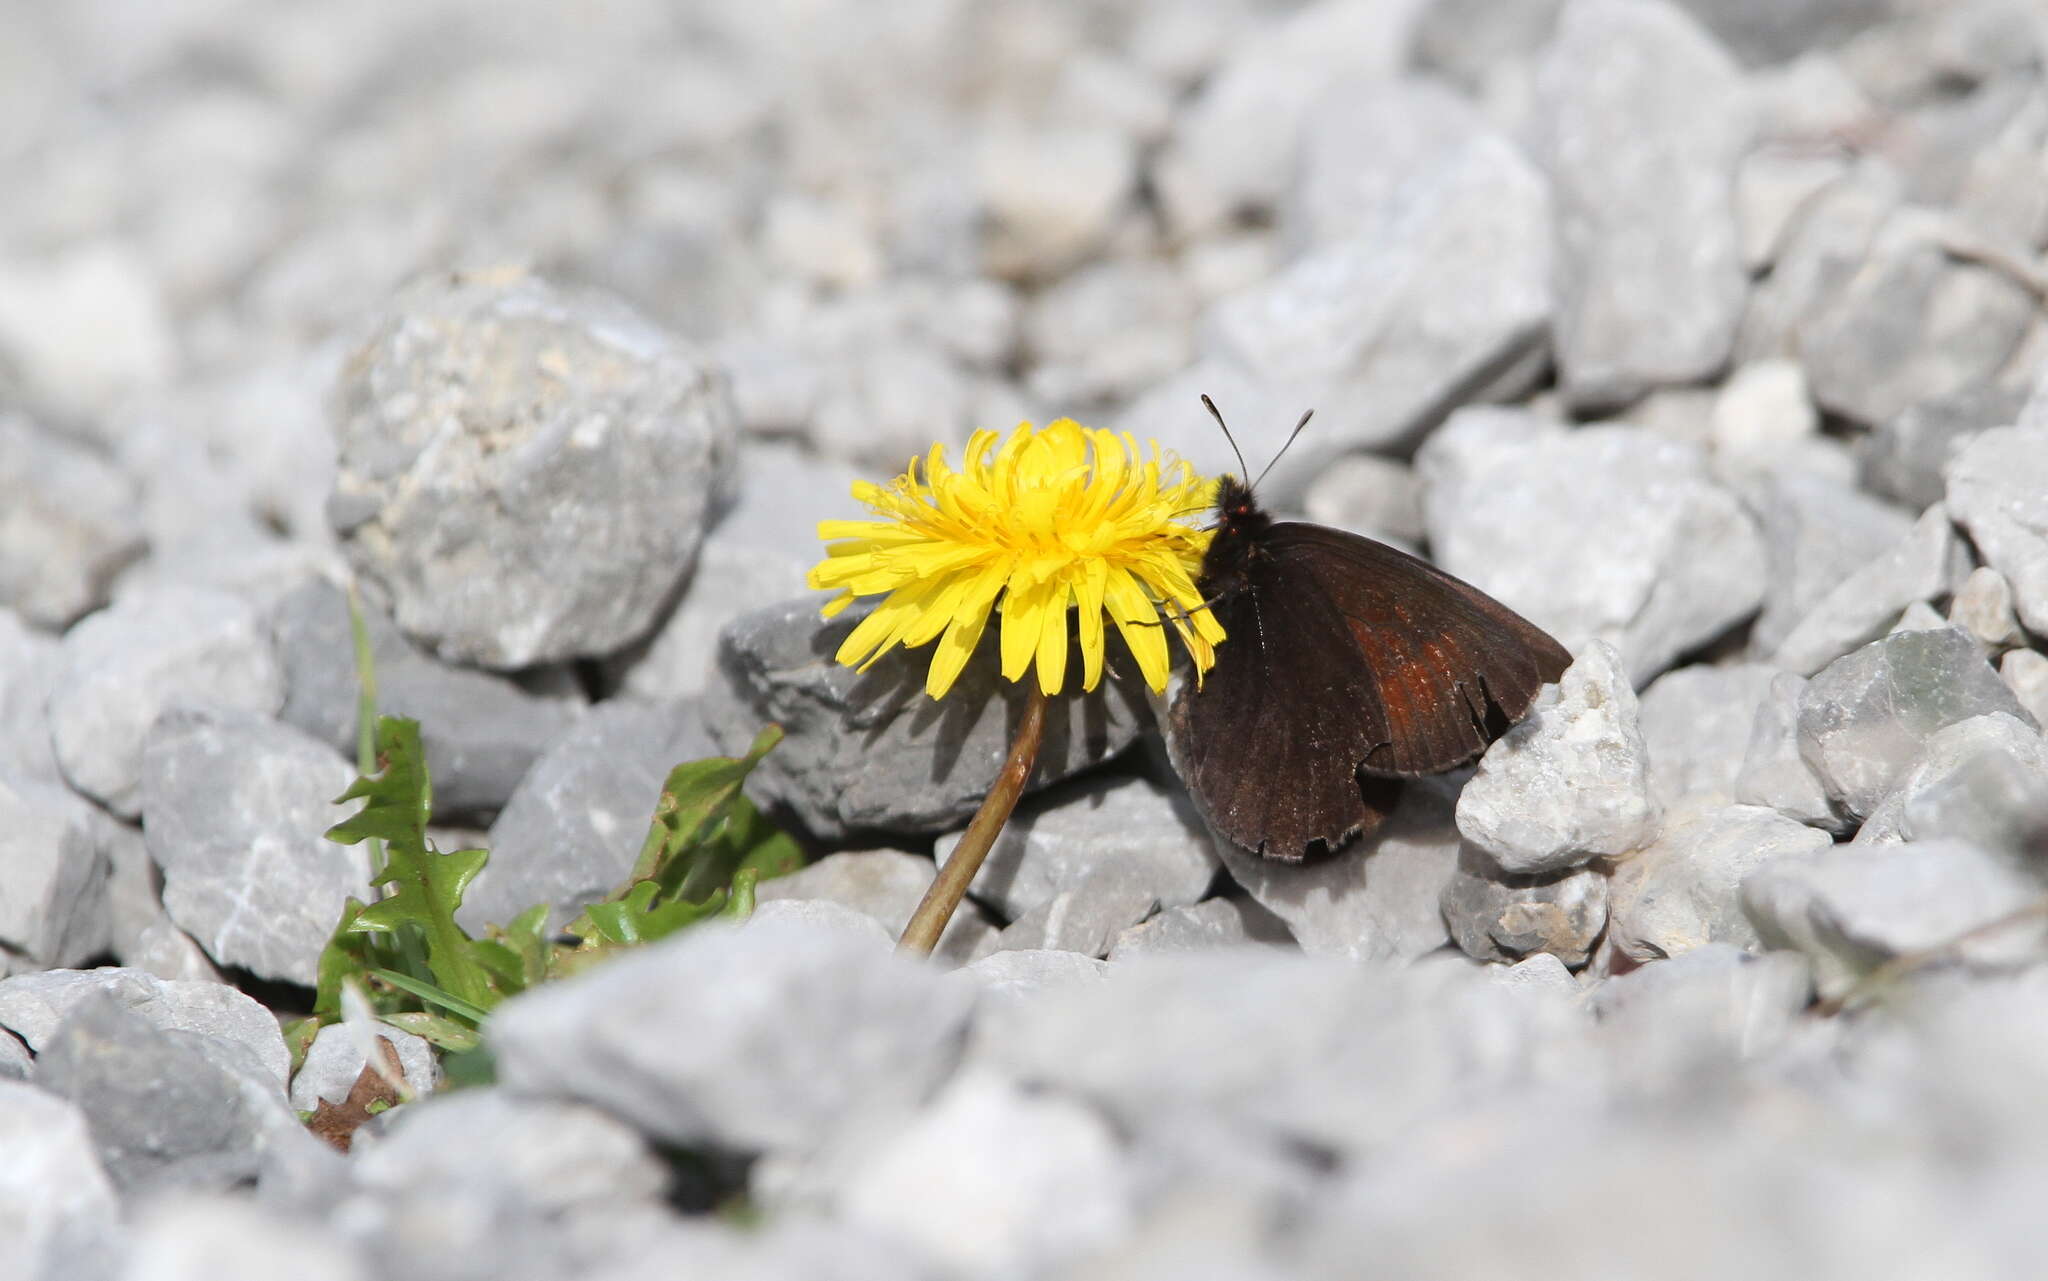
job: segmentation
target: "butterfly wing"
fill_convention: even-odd
[[[1189,680],[1169,712],[1168,726],[1178,769],[1205,818],[1228,840],[1274,859],[1301,861],[1316,841],[1330,851],[1381,824],[1395,801],[1395,788],[1381,780],[1360,780],[1356,767],[1387,735],[1370,674],[1357,656],[1349,623],[1319,587],[1308,564],[1261,555],[1252,571],[1210,606],[1229,636],[1199,688]]]
[[[1231,841],[1275,859],[1299,862],[1317,841],[1330,851],[1381,823],[1396,799],[1392,779],[1440,772],[1469,761],[1525,713],[1544,682],[1556,680],[1572,660],[1554,639],[1494,599],[1426,562],[1372,540],[1317,525],[1278,522],[1258,534],[1212,607],[1229,635],[1202,687],[1186,686],[1170,712],[1168,728],[1183,777],[1209,822]]]
[[[1379,738],[1356,763],[1369,774],[1407,777],[1441,772],[1471,760],[1526,712],[1544,683],[1557,681],[1572,660],[1569,653],[1545,632],[1493,598],[1427,562],[1370,539],[1314,524],[1283,523],[1273,526],[1266,540],[1269,554],[1285,576],[1310,578],[1345,621],[1351,642],[1375,695],[1363,717]]]

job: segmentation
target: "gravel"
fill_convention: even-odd
[[[443,820],[491,815],[501,809],[539,756],[574,723],[584,700],[558,678],[560,670],[540,673],[532,690],[501,676],[444,663],[406,639],[386,614],[368,606],[361,610],[368,636],[379,713],[408,716],[420,722],[422,745],[434,785],[434,812]],[[285,677],[286,698],[278,717],[355,759],[361,690],[347,599],[333,584],[319,578],[297,587],[277,603],[270,616]]]
[[[1490,747],[1456,802],[1459,834],[1487,852],[1503,871],[1525,875],[1569,870],[1599,857],[1625,854],[1651,832],[1654,813],[1644,735],[1638,726],[1638,702],[1612,645],[1595,641],[1554,686],[1544,688],[1527,718]]]
[[[532,276],[456,275],[422,281],[403,294],[343,375],[336,423],[341,463],[328,513],[355,569],[388,601],[402,631],[446,657],[499,669],[615,652],[650,629],[694,554],[733,457],[734,413],[719,368],[609,297],[568,298]]]
[[[321,1147],[287,1107],[281,1084],[245,1046],[233,1040],[161,1027],[106,993],[96,993],[79,1002],[39,1049],[35,1084],[78,1105],[85,1118],[100,1159],[117,1190],[133,1195],[179,1187],[221,1191],[262,1175],[271,1162],[317,1160]]]
[[[2036,1275],[2048,1081],[2048,747],[2048,318],[2042,311],[2048,97],[2036,14],[2017,0],[1341,0],[1033,5],[696,4],[280,6],[182,0],[142,7],[19,5],[0,48],[0,189],[0,303],[0,1256],[23,1281],[649,1281],[676,1276],[888,1281],[1385,1276],[1995,1277]],[[864,515],[852,491],[972,432],[1067,415],[1173,449],[1207,475],[1264,472],[1303,409],[1315,419],[1258,487],[1267,509],[1384,538],[1446,567],[1557,635],[1578,661],[1469,767],[1401,784],[1397,812],[1358,847],[1297,867],[1218,847],[1192,816],[1119,646],[1095,695],[1058,698],[1033,784],[930,963],[891,946],[995,777],[1019,703],[988,652],[935,704],[917,652],[854,673],[831,659],[848,626],[804,594],[820,521]],[[414,1098],[366,1119],[345,1157],[308,1137],[295,1111],[345,1096],[361,1070],[367,1012],[287,1048],[342,899],[364,893],[362,852],[331,845],[365,691],[348,618],[360,600],[377,709],[421,721],[439,845],[492,850],[463,910],[475,930],[543,902],[557,925],[626,875],[671,766],[786,733],[746,786],[808,862],[760,889],[751,921],[707,923],[508,1000],[461,1061],[390,1025]]]
[[[98,817],[87,803],[61,787],[28,780],[12,782],[0,775],[0,877],[8,887],[0,917],[0,949],[28,965],[58,967],[82,964],[106,946],[111,930],[108,884],[111,870]]]
[[[1266,860],[1219,841],[1216,846],[1228,871],[1259,905],[1281,920],[1306,952],[1357,958],[1420,957],[1443,946],[1449,939],[1438,902],[1455,868],[1459,843],[1451,798],[1435,786],[1424,784],[1404,788],[1395,810],[1361,855],[1293,865]]]
[[[50,740],[65,779],[77,790],[127,820],[139,816],[143,742],[160,713],[178,706],[241,711],[273,717],[283,704],[284,683],[270,630],[250,604],[220,591],[168,588],[133,594],[83,620],[65,634],[60,670],[51,683],[48,706]]]
[[[1964,633],[1944,626],[1934,630],[1896,632],[1836,661],[1811,680],[1800,699],[1798,729],[1801,755],[1820,777],[1833,801],[1855,817],[1868,817],[1898,776],[1939,730],[1972,717],[2001,712],[2031,720]]]
[[[932,858],[893,849],[835,852],[795,872],[760,883],[756,896],[763,904],[785,900],[823,901],[849,908],[875,920],[892,939],[900,936],[938,873]],[[932,954],[943,962],[960,963],[991,948],[997,928],[971,899],[963,903],[948,924]]]
[[[2048,633],[2048,497],[2048,427],[2030,428],[2000,428],[1985,432],[1960,451],[1945,469],[1950,507],[1957,521],[1969,534],[1987,563],[2007,578],[2020,620],[2036,633]]]
[[[1645,962],[1680,955],[1710,944],[1727,944],[1753,951],[1760,947],[1759,934],[1744,915],[1738,895],[1743,883],[1760,869],[1816,855],[1834,845],[1828,834],[1761,806],[1707,804],[1668,820],[1658,839],[1625,861],[1613,877],[1607,924],[1609,945],[1634,961]]]
[[[1688,650],[1706,643],[1753,614],[1762,601],[1767,551],[1753,519],[1735,496],[1711,478],[1701,449],[1619,425],[1566,430],[1563,424],[1523,411],[1467,408],[1429,438],[1418,455],[1430,549],[1440,564],[1542,625],[1576,653],[1588,640],[1606,640],[1620,652],[1632,682],[1641,686]]]
[[[1905,608],[1945,595],[1964,566],[1964,552],[1945,505],[1936,502],[1925,510],[1910,530],[1889,548],[1842,576],[1783,637],[1769,659],[1773,665],[1810,676],[1836,659],[1885,633]]]
[[[1949,836],[1972,840],[1985,848],[2023,858],[2038,851],[2048,815],[2048,744],[2034,727],[2009,714],[1998,711],[1952,724],[1932,734],[1914,762],[1901,774],[1855,835],[1856,844],[1885,844]]]
[[[1293,234],[1302,245],[1297,256],[1269,280],[1216,302],[1201,321],[1198,349],[1213,359],[1240,366],[1272,386],[1286,387],[1325,415],[1327,423],[1301,441],[1270,479],[1275,495],[1292,496],[1329,460],[1345,452],[1407,445],[1456,401],[1485,384],[1543,341],[1553,279],[1549,199],[1542,176],[1514,145],[1472,119],[1463,137],[1423,149],[1406,165],[1377,145],[1308,141]],[[1435,95],[1423,87],[1406,99],[1331,100],[1327,121],[1346,118],[1363,139],[1411,133],[1413,117],[1444,113]]]
[[[1556,187],[1563,290],[1554,324],[1561,388],[1572,403],[1595,410],[1626,404],[1654,386],[1689,382],[1717,371],[1729,357],[1747,293],[1733,200],[1736,168],[1753,130],[1741,75],[1724,50],[1680,9],[1660,1],[1570,0],[1536,66],[1535,149]],[[1594,59],[1607,68],[1599,77],[1583,74]]]
[[[0,596],[34,624],[58,629],[105,603],[112,578],[144,553],[148,544],[135,512],[137,487],[131,478],[95,452],[16,415],[0,416],[0,491],[11,495],[4,518],[0,516]]]
[[[680,763],[718,754],[692,701],[650,703],[621,699],[602,704],[559,734],[523,774],[492,825],[487,844],[493,855],[467,891],[458,920],[471,930],[508,922],[535,904],[548,903],[550,927],[557,929],[589,903],[602,899],[626,879],[645,840],[669,772]]]
[[[1761,937],[1771,946],[1795,949],[1814,962],[1817,987],[1823,996],[1842,997],[1876,967],[1905,953],[1942,946],[1964,934],[2015,913],[2039,899],[2038,883],[2004,860],[1962,840],[1938,840],[1868,848],[1844,848],[1762,869],[1742,886],[1743,905]],[[2004,966],[2026,964],[2042,944],[2039,920],[1973,940],[1956,951],[1965,963]]]
[[[924,694],[925,656],[898,648],[883,655],[865,672],[837,665],[829,658],[864,613],[858,607],[821,623],[819,601],[803,598],[740,616],[721,635],[715,676],[702,701],[706,726],[726,754],[742,753],[764,723],[780,723],[790,736],[751,777],[754,795],[796,817],[812,834],[828,840],[858,833],[937,834],[957,827],[974,814],[1005,759],[1023,694],[999,675],[998,628],[987,629],[980,647],[942,704]],[[1043,786],[1113,756],[1134,742],[1148,719],[1137,682],[1106,678],[1091,695],[1051,703],[1033,781]]]
[[[368,862],[362,852],[323,839],[337,797],[347,788],[355,773],[331,748],[288,726],[246,713],[222,714],[180,709],[164,713],[145,740],[142,774],[146,848],[163,875],[163,903],[171,921],[197,941],[216,964],[245,967],[258,976],[312,986],[317,980],[317,959],[348,898],[370,898]]]
[[[860,936],[766,916],[743,927],[701,927],[571,982],[565,982],[516,998],[492,1020],[490,1041],[504,1085],[520,1092],[581,1099],[617,1113],[671,1143],[709,1142],[745,1150],[806,1149],[825,1140],[829,1128],[854,1124],[867,1112],[918,1102],[952,1064],[965,1005],[935,974]]]
[[[1041,793],[1019,807],[992,848],[974,886],[975,894],[1006,919],[1022,917],[1061,894],[1107,872],[1150,894],[1161,907],[1178,907],[1200,902],[1215,879],[1220,861],[1185,791],[1168,789],[1145,778],[1096,778],[1065,783]],[[940,838],[935,847],[940,866],[948,862],[961,837],[957,832]]]
[[[1441,909],[1454,943],[1468,955],[1481,961],[1514,962],[1539,952],[1551,953],[1572,968],[1585,964],[1608,922],[1609,878],[1591,869],[1568,870],[1544,875],[1520,875],[1508,872],[1476,846],[1467,845],[1441,895]]]

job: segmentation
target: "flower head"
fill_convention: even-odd
[[[1041,430],[1023,422],[1005,438],[991,430],[972,435],[961,471],[949,467],[942,445],[931,448],[921,480],[917,461],[886,487],[858,481],[852,493],[881,519],[820,522],[829,556],[808,575],[810,587],[842,590],[823,612],[830,618],[858,596],[887,594],[879,606],[855,627],[837,653],[838,662],[866,667],[890,648],[937,642],[925,688],[934,699],[946,694],[976,647],[992,609],[1000,609],[1002,674],[1015,682],[1034,666],[1043,692],[1059,693],[1067,668],[1070,609],[1077,620],[1085,690],[1098,685],[1105,656],[1105,616],[1114,623],[1150,687],[1163,691],[1169,666],[1160,605],[1201,672],[1211,666],[1224,630],[1203,605],[1194,583],[1210,533],[1185,521],[1211,505],[1215,485],[1154,444],[1146,458],[1134,438],[1060,419]]]

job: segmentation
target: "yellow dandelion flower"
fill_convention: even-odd
[[[933,445],[920,476],[917,460],[886,487],[859,481],[852,493],[881,519],[820,522],[829,556],[809,573],[809,586],[842,592],[823,612],[830,618],[859,596],[887,596],[851,633],[836,654],[838,662],[865,668],[893,646],[936,642],[925,689],[935,699],[947,693],[976,647],[992,609],[1000,610],[1002,674],[1017,682],[1035,665],[1041,691],[1058,694],[1066,675],[1070,611],[1077,618],[1085,691],[1100,683],[1105,651],[1105,615],[1114,624],[1150,687],[1164,690],[1169,664],[1160,605],[1201,672],[1214,665],[1213,645],[1225,637],[1194,586],[1210,532],[1192,523],[1213,502],[1214,484],[1153,443],[1147,458],[1134,438],[1060,419],[1040,430],[1024,422],[1006,437],[986,429],[971,436],[960,472],[948,466],[943,446]]]

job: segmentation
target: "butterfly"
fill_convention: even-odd
[[[1317,524],[1276,521],[1257,503],[1250,484],[1227,474],[1219,484],[1214,531],[1197,579],[1199,593],[1228,633],[1204,679],[1186,681],[1168,709],[1166,730],[1172,757],[1198,808],[1214,830],[1242,848],[1288,863],[1334,851],[1381,825],[1396,803],[1400,779],[1440,773],[1470,761],[1525,715],[1542,686],[1561,677],[1572,656],[1547,633],[1489,595],[1417,557],[1368,538]]]

